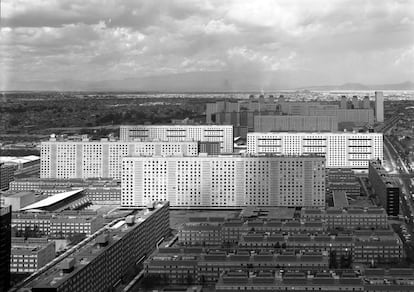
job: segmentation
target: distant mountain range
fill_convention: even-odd
[[[396,84],[388,84],[368,85],[357,83],[348,83],[341,85],[313,86],[300,87],[299,83],[315,84],[317,76],[300,76],[292,72],[254,72],[250,71],[236,72],[225,71],[223,72],[195,72],[125,79],[116,80],[90,81],[71,80],[53,81],[28,81],[9,84],[9,90],[40,90],[63,91],[147,91],[170,92],[225,92],[258,91],[263,90],[268,92],[270,91],[287,89],[292,90],[324,90],[328,91],[339,90],[414,90],[414,83],[409,81]]]

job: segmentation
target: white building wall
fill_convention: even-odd
[[[303,155],[314,154],[326,157],[326,168],[345,168],[368,169],[368,161],[378,159],[383,160],[383,137],[381,133],[290,133],[285,132],[281,133],[275,132],[261,133],[248,133],[247,138],[247,153],[256,155],[265,154],[296,155]]]
[[[321,157],[253,157],[227,156],[200,156],[198,157],[127,157],[123,159],[124,176],[121,181],[122,188],[121,205],[127,207],[138,207],[145,206],[155,201],[168,200],[173,207],[228,207],[251,206],[325,206],[325,159]]]
[[[120,141],[132,141],[135,139],[139,139],[142,141],[157,139],[164,141],[197,141],[220,142],[222,153],[233,153],[233,125],[138,125],[134,126],[120,126]]]
[[[120,179],[122,171],[122,158],[130,155],[137,156],[172,156],[177,155],[194,156],[198,155],[198,142],[194,141],[167,142],[161,141],[134,142],[87,141],[49,141],[41,143],[41,167],[40,178],[56,178],[60,179],[79,178],[111,178]]]

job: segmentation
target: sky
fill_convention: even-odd
[[[231,82],[243,82],[240,72],[248,72],[256,77],[257,86],[286,86],[287,79],[289,86],[329,85],[348,83],[380,84],[414,81],[414,1],[407,0],[196,0],[1,0],[0,62],[0,90],[24,89],[28,86],[51,86],[62,82],[97,83],[112,80],[134,79],[181,74],[193,77],[187,80],[197,84],[202,83],[205,76],[232,74]],[[279,76],[285,83],[276,83]]]

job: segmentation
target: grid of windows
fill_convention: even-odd
[[[122,171],[122,158],[130,155],[139,156],[172,156],[179,155],[194,156],[198,155],[198,143],[194,141],[183,141],[175,142],[155,141],[141,142],[135,141],[131,142],[89,141],[82,141],[78,142],[72,141],[49,141],[41,143],[41,178],[56,178],[60,179],[77,178],[111,178],[120,179]]]
[[[197,157],[153,157],[149,158],[135,157],[128,157],[123,160],[124,173],[121,182],[122,189],[121,198],[121,206],[145,206],[155,201],[168,200],[172,206],[181,207],[233,207],[250,205],[259,206],[325,206],[325,158],[316,156],[312,157],[251,157],[229,156],[201,156]]]
[[[285,155],[305,155],[310,154],[326,156],[326,168],[343,168],[366,169],[368,168],[369,161],[378,159],[383,160],[383,137],[381,133],[284,133],[278,133],[248,133],[247,138],[247,152],[251,154],[264,154],[269,153]]]

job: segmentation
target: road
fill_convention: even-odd
[[[406,218],[410,218],[410,223],[413,223],[414,209],[413,187],[412,183],[412,179],[414,175],[409,169],[395,147],[385,134],[390,131],[393,127],[399,120],[399,116],[398,115],[389,120],[382,129],[384,132],[384,152],[385,156],[389,161],[391,165],[387,165],[389,172],[391,176],[395,177],[401,188],[402,194],[401,199],[405,201],[408,207],[409,208],[402,208],[403,213]]]

